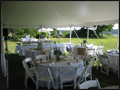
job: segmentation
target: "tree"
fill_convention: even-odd
[[[100,35],[100,32],[102,37],[103,35],[103,31],[109,31],[113,30],[113,25],[109,24],[110,25],[101,25],[103,26],[98,25],[97,28],[96,33]]]
[[[101,25],[103,26],[98,25],[96,31],[97,35],[100,36],[100,33],[102,37],[103,35],[103,31],[109,31],[113,30],[113,25],[109,24],[110,25]],[[86,30],[83,26],[80,30],[75,30],[78,36],[81,37],[87,37],[87,28]],[[96,36],[92,30],[89,30],[89,37],[96,37]],[[76,37],[76,35],[74,31],[72,31],[72,37]],[[95,25],[92,27],[97,27]]]
[[[15,33],[17,29],[14,29],[8,28],[8,32],[11,32],[12,34],[12,38],[15,42]]]
[[[63,35],[62,36],[64,39],[66,36],[66,35],[70,34],[66,31],[62,31]]]
[[[17,39],[27,36],[25,35],[30,35],[30,37],[36,37],[36,33],[38,32],[38,29],[24,29],[22,28],[18,29],[14,28],[14,29],[9,28],[8,31],[12,33],[12,37],[15,42],[15,39]]]
[[[52,32],[51,30],[51,36],[55,37],[54,36],[56,32],[57,34],[57,31],[54,27]]]

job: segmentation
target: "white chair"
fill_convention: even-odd
[[[97,55],[101,54],[99,55],[104,55],[104,51],[101,49],[102,50],[97,50],[99,51],[95,52],[96,54],[97,64],[96,68],[98,71],[99,66],[100,68],[101,62],[98,57],[100,57]]]
[[[35,67],[35,63],[33,61],[31,57],[27,58],[25,58],[24,61],[28,66],[29,63],[30,67],[29,68],[33,69],[31,68]]]
[[[96,54],[102,65],[101,68],[101,72],[107,75],[109,74],[109,70],[110,68],[113,69],[113,73],[114,71],[111,61],[110,63],[110,59],[109,56],[101,55],[99,53],[97,54]]]
[[[77,85],[79,90],[80,89],[88,89],[92,87],[98,87],[96,88],[101,89],[101,87],[97,78],[94,80],[92,80],[86,81],[80,84],[78,83]]]
[[[25,69],[25,79],[24,82],[26,90],[27,88],[27,79],[30,78],[31,78],[34,83],[35,83],[36,85],[35,80],[33,77],[35,76],[35,72],[34,71],[35,67],[32,67],[32,64],[30,68],[27,64],[27,62],[30,62],[30,58],[28,58],[22,61],[24,69]],[[34,65],[33,64],[33,66],[34,66]]]
[[[77,83],[80,83],[87,80],[87,78],[90,78],[92,81],[92,67],[94,63],[93,60],[94,62],[94,58],[90,61],[89,65],[86,65],[83,71],[77,72],[77,76],[78,78]]]
[[[63,85],[64,87],[67,86],[65,87],[74,86],[74,89],[76,89],[76,68],[74,67],[66,67],[62,68],[59,68],[60,77],[59,75],[60,82],[60,86],[62,90],[63,89]],[[71,85],[72,84],[66,85],[64,85],[62,84],[67,82],[71,82],[75,83]]]
[[[49,68],[38,67],[38,69],[37,67],[35,72],[36,76],[36,89],[38,89],[40,84],[41,88],[42,87],[47,85],[41,84],[43,83],[47,83],[49,85],[47,87],[49,90],[51,85],[50,84],[52,83],[54,89],[56,89],[53,79],[54,79],[51,73]]]

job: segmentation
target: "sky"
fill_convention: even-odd
[[[118,29],[118,24],[115,24],[113,28],[114,29]]]

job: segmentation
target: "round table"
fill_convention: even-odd
[[[48,62],[44,63],[39,63],[36,68],[37,71],[40,75],[39,71],[40,72],[38,68],[41,67],[49,68],[51,72],[55,79],[55,83],[57,89],[58,88],[60,80],[59,82],[59,68],[64,67],[64,68],[67,67],[76,67],[80,66],[80,69],[76,71],[78,72],[79,71],[83,71],[84,69],[84,65],[83,60],[78,60],[78,62],[75,60],[71,60],[70,62],[69,60],[70,64],[67,62],[69,61],[64,61],[54,62],[54,64]]]

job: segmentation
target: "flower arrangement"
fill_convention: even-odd
[[[62,52],[60,50],[56,49],[55,51],[54,49],[54,55],[56,55],[56,60],[60,61],[60,55],[62,55]]]

